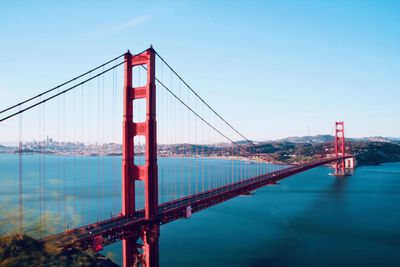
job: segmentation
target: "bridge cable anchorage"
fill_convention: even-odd
[[[160,59],[161,59],[163,63],[167,65],[168,68],[187,86],[190,91],[194,94],[216,115],[224,122],[233,130],[243,138],[249,143],[255,147],[257,146],[252,142],[252,141],[247,138],[229,123],[218,113],[202,98],[190,87],[183,79],[160,55],[156,50],[155,53]]]

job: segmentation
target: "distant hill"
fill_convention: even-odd
[[[291,163],[302,162],[333,153],[333,136],[316,136],[316,138],[300,137],[294,137],[282,139],[279,141],[268,142],[258,145],[258,152],[267,154],[276,161]],[[393,162],[400,161],[400,143],[395,140],[391,141],[380,139],[377,139],[381,141],[370,141],[366,138],[360,139],[349,139],[346,143],[346,152],[355,155],[358,165],[376,165],[388,162]],[[290,143],[288,140],[294,141]]]
[[[316,135],[314,136],[300,136],[288,137],[281,139],[276,140],[275,142],[282,142],[301,143],[314,143],[333,142],[334,140],[334,136],[330,135]],[[400,138],[392,137],[374,136],[370,136],[372,137],[352,138],[347,138],[347,140],[352,141],[365,141],[380,142],[395,143],[399,143],[400,145]],[[274,142],[275,141],[265,141],[268,143]]]
[[[371,137],[365,137],[360,139],[366,141],[378,142],[395,143],[396,143],[400,144],[400,138],[390,137],[375,136]]]
[[[1,145],[0,146],[0,153],[11,153],[15,151],[15,148],[13,147],[9,147]]]
[[[262,142],[250,141],[257,146],[254,148],[247,140],[238,140],[235,143],[240,145],[240,149],[228,142],[209,144],[158,144],[158,154],[162,157],[169,157],[173,156],[177,157],[192,156],[194,155],[204,157],[226,157],[237,156],[248,157],[248,152],[253,153],[263,154],[264,159],[273,162],[281,162],[294,163],[303,162],[318,157],[322,157],[333,152],[333,146],[334,136],[330,135],[318,135],[314,136],[287,137],[282,139]],[[346,138],[346,142],[347,152],[355,155],[359,165],[374,165],[389,162],[400,161],[400,138],[392,137],[372,136],[374,137],[354,138]],[[52,150],[62,152],[79,149],[83,151],[96,149],[101,152],[102,146],[92,147],[74,145],[71,149],[67,146],[66,151],[63,142],[57,145]],[[109,150],[116,155],[120,155],[121,151],[121,145],[117,144],[108,144]],[[0,153],[15,153],[16,147],[0,146]],[[135,153],[140,154],[144,154],[144,147],[135,147]],[[24,149],[23,152],[31,152],[33,151]],[[93,155],[87,153],[83,155]],[[38,153],[44,153],[39,151]]]
[[[364,141],[352,141],[348,143],[349,151],[355,155],[359,165],[378,165],[387,162],[393,162],[400,161],[400,143],[388,142]]]
[[[288,137],[281,139],[277,140],[277,142],[282,142],[301,143],[318,143],[329,142],[334,140],[334,136],[330,135],[318,135],[314,136],[310,136],[292,137]]]

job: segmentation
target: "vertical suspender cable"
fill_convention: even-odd
[[[184,158],[183,151],[184,147],[183,147],[185,142],[184,141],[183,132],[180,132],[180,157],[180,197],[183,197],[184,195],[183,188],[184,190],[184,181],[183,174]],[[179,115],[180,113],[178,129],[182,129],[180,130],[183,131],[183,122],[182,105],[179,105],[179,108],[177,108]],[[181,81],[179,81],[179,96],[181,99],[181,92],[182,90],[181,85]]]
[[[102,117],[101,121],[102,121],[101,140],[101,145],[102,151],[101,156],[102,156],[101,173],[101,191],[102,207],[105,207],[105,190],[104,186],[105,182],[105,172],[104,174],[105,168],[105,150],[104,143],[105,145],[104,134],[104,124],[105,120],[104,111],[104,84],[105,74],[103,74],[103,86],[101,94],[102,96],[102,104],[101,113]],[[103,66],[103,70],[104,72],[104,68]]]
[[[56,121],[57,127],[57,144],[58,142],[57,151],[57,157],[56,161],[57,165],[57,178],[56,187],[57,209],[57,230],[60,230],[61,219],[60,215],[61,217],[60,194],[60,152],[61,140],[59,130],[60,126],[59,125],[60,117],[59,112],[60,114],[59,108],[60,104],[59,102],[59,98],[57,98],[57,118],[56,116],[57,123]],[[59,90],[60,89],[57,89],[57,94]]]
[[[100,191],[101,178],[100,177],[100,154],[99,156],[100,150],[99,151],[100,141],[100,137],[99,139],[100,131],[100,75],[97,79],[97,90],[95,90],[97,94],[97,134],[96,139],[97,137],[96,144],[96,148],[95,146],[97,157],[97,174],[96,189],[97,193],[95,197],[97,200],[97,212],[96,217],[97,215],[97,222],[99,219],[99,214],[101,210],[102,204],[102,199],[99,199]]]
[[[202,192],[204,192],[204,178],[205,180],[204,174],[204,170],[205,154],[205,147],[204,130],[204,126],[205,126],[202,122],[201,126],[202,124],[201,132],[202,130],[202,160],[201,158],[202,164],[202,183],[201,188],[202,186]],[[204,108],[202,105],[202,109],[204,113]]]
[[[93,148],[92,143],[92,137],[90,131],[92,127],[91,108],[92,110],[91,103],[92,92],[91,87],[91,83],[88,83],[87,92],[88,90],[88,96],[86,96],[84,101],[87,103],[87,120],[85,124],[86,145],[88,154],[85,156],[89,156],[86,161],[85,168],[85,173],[86,177],[85,179],[86,183],[85,188],[86,192],[87,204],[86,202],[87,207],[86,212],[87,220],[93,216],[92,198],[92,194],[93,190],[91,190],[92,182],[92,174],[91,165],[92,161],[90,157]]]
[[[43,156],[43,161],[42,159],[43,167],[42,166],[43,175],[42,179],[43,185],[43,208],[44,220],[44,224],[43,226],[45,231],[46,229],[46,223],[47,219],[46,208],[46,157],[45,157],[47,146],[46,148],[47,143],[46,134],[46,105],[47,104],[43,103],[43,134],[44,150],[42,154]]]
[[[112,95],[112,162],[111,189],[111,207],[112,205],[111,212],[111,218],[116,209],[115,204],[114,189],[115,191],[115,173],[116,169],[115,158],[115,152],[114,147],[116,142],[115,141],[115,126],[116,128],[115,119],[115,115],[116,117],[115,110],[115,98],[116,91],[115,93],[116,85],[116,71],[114,68],[113,72],[113,76]]]
[[[197,117],[195,117],[195,151],[196,163],[195,180],[195,192],[197,195],[198,191],[198,141],[197,136],[198,130]],[[197,113],[197,101],[195,98],[195,109]]]
[[[22,114],[20,114],[19,117],[19,150],[18,148],[19,162],[18,166],[19,174],[19,231],[22,232],[23,230],[23,208],[22,189]],[[21,110],[21,106],[19,106],[19,110]]]
[[[76,90],[74,90],[73,93],[73,141],[74,145],[73,160],[73,177],[72,175],[73,181],[73,188],[72,193],[73,191],[73,209],[72,226],[74,227],[78,226],[76,224],[76,198],[77,190],[78,190],[76,186],[76,151],[77,147],[76,142],[77,144],[76,135]]]
[[[84,146],[84,120],[85,116],[84,107],[83,100],[84,102],[84,85],[82,84],[80,104],[81,116],[81,141]],[[86,180],[84,176],[85,174],[84,169],[85,171],[85,167],[83,155],[81,152],[81,164],[80,168],[81,172],[80,182],[82,190],[82,195],[85,196],[86,192],[85,188],[85,184]],[[84,203],[85,199],[85,197],[81,197],[81,210],[82,224],[83,222],[84,224],[86,203]]]
[[[67,222],[66,213],[66,156],[64,152],[63,159],[63,224],[65,230]],[[65,93],[63,96],[63,146],[67,145],[66,144],[66,119],[66,108]]]
[[[42,149],[41,147],[42,145],[41,137],[42,139],[41,132],[41,118],[42,118],[41,114],[42,110],[41,106],[39,106],[39,116],[38,123],[39,121],[38,133],[39,135],[38,140],[38,147],[39,155],[38,153],[39,161],[39,207],[40,205],[39,212],[39,229],[40,237],[42,237],[43,223],[43,219],[42,208],[43,210],[42,203],[43,205],[42,198],[42,155],[41,157]],[[40,99],[41,101],[41,96]]]
[[[188,166],[188,190],[188,195],[191,195],[191,188],[192,166],[192,148],[191,129],[191,123],[190,116],[191,114],[188,108],[187,110],[187,124],[188,130],[187,128],[188,134]],[[187,91],[187,103],[190,107],[190,98],[189,91]]]

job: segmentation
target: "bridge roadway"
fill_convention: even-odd
[[[287,168],[254,177],[196,194],[165,203],[159,204],[159,210],[158,223],[163,224],[182,218],[189,217],[191,214],[238,196],[248,194],[259,188],[269,184],[275,184],[280,180],[315,167],[331,163],[346,158],[353,157],[350,155],[337,158],[325,158],[300,165],[293,165]],[[56,246],[66,249],[76,245],[82,249],[90,249],[95,239],[101,237],[104,246],[117,242],[126,237],[133,235],[140,235],[147,223],[144,218],[144,210],[138,210],[134,217],[120,216],[74,229],[69,230],[46,237],[41,240]]]

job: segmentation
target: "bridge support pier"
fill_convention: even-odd
[[[345,146],[344,127],[344,123],[343,121],[341,122],[336,122],[335,125],[335,157],[344,157],[345,155]],[[338,161],[334,164],[335,171],[334,175],[337,176],[345,176],[345,161],[346,160],[342,159]]]
[[[135,203],[135,180],[142,181],[144,184],[145,196],[144,217],[148,224],[143,231],[143,255],[139,255],[137,248],[137,238],[132,237],[128,237],[123,240],[123,266],[130,267],[140,262],[142,266],[151,267],[157,267],[159,261],[158,256],[158,246],[159,226],[157,222],[158,218],[158,182],[157,149],[156,102],[155,69],[155,50],[151,47],[142,53],[137,55],[133,55],[128,51],[125,55],[124,94],[123,121],[122,174],[122,215],[128,217],[135,217],[136,208]],[[145,139],[145,164],[140,166],[135,164],[134,159],[134,137],[142,135]],[[136,99],[146,99],[146,117],[143,122],[133,122],[133,106]],[[146,85],[133,88],[133,74],[132,70],[134,66],[145,66],[147,73],[147,81]],[[144,261],[139,261],[139,257]]]
[[[137,267],[141,266],[144,267],[159,267],[159,243],[160,225],[157,223],[151,223],[153,224],[146,225],[143,230],[140,234],[140,236],[133,236],[125,238],[123,241],[125,245],[123,247],[123,260],[124,266]],[[138,242],[140,237],[143,243]]]
[[[143,246],[144,254],[143,252],[145,266],[148,267],[158,267],[159,265],[159,235],[160,225],[155,223],[154,224],[148,225],[146,230],[144,231],[143,240]]]
[[[123,266],[137,266],[137,262],[138,258],[137,256],[139,253],[136,247],[137,247],[136,243],[137,239],[136,237],[128,237],[122,240],[123,244],[122,257],[123,255]]]

